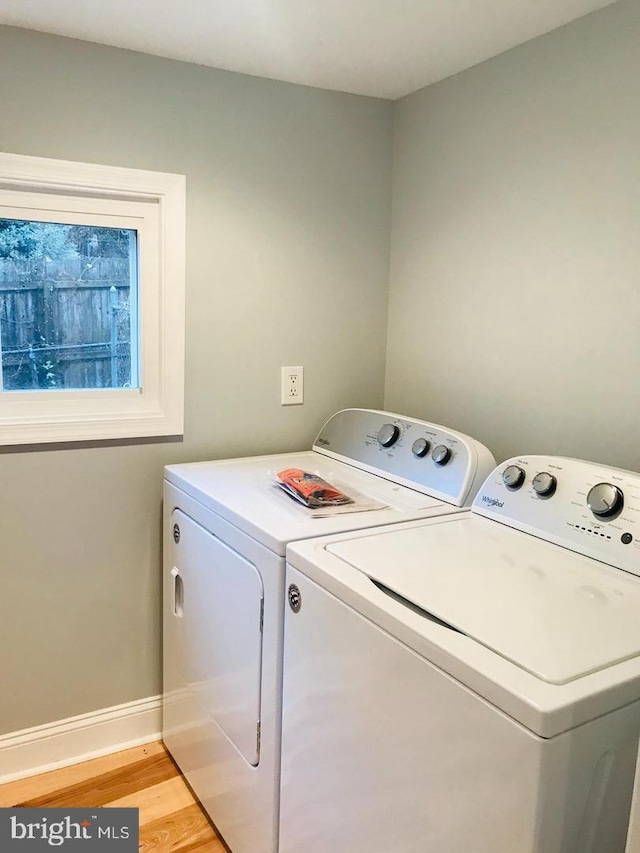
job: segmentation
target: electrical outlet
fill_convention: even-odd
[[[303,382],[303,366],[281,367],[281,405],[295,405],[303,403],[303,393],[304,389]]]

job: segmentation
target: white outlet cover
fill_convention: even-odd
[[[281,368],[281,405],[299,405],[303,403],[304,399],[304,375],[302,366],[289,366]]]

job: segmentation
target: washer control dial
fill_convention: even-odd
[[[557,478],[548,472],[539,472],[534,478],[532,482],[532,488],[537,495],[541,497],[550,497],[555,493],[557,485]]]
[[[378,430],[377,437],[378,441],[381,446],[387,448],[395,444],[400,436],[400,428],[394,424],[385,424]]]
[[[444,445],[439,445],[434,448],[432,454],[432,458],[435,463],[440,466],[444,466],[450,461],[452,453],[450,448]]]
[[[622,510],[624,503],[624,497],[622,491],[617,487],[608,483],[599,483],[591,488],[587,496],[587,505],[594,515],[599,518],[609,518],[615,516]]]
[[[520,488],[523,484],[525,480],[525,472],[519,465],[508,465],[502,473],[502,479],[505,486],[510,489],[515,490]]]
[[[430,443],[427,439],[423,438],[419,438],[413,442],[412,449],[413,455],[421,459],[427,455],[430,448]]]

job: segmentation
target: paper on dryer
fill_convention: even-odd
[[[318,474],[298,468],[288,468],[276,473],[277,483],[290,496],[304,505],[311,508],[319,508],[331,505],[340,505],[352,503],[352,499],[338,488],[325,480]]]
[[[272,482],[296,502],[298,507],[308,518],[321,518],[340,514],[372,511],[387,507],[389,505],[362,493],[352,486],[341,483],[328,483],[316,473],[291,470],[279,472],[269,472]],[[293,475],[306,475],[300,484],[300,476]]]

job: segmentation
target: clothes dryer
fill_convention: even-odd
[[[495,462],[487,448],[469,437],[429,423],[384,412],[352,409],[338,412],[324,426],[308,452],[169,466],[165,470],[164,513],[164,667],[163,738],[168,748],[233,853],[273,853],[277,850],[280,758],[282,641],[284,598],[285,548],[289,542],[319,535],[458,513],[468,505]],[[317,518],[272,484],[272,472],[293,467],[314,472],[348,493],[355,491],[381,504],[381,508]]]
[[[625,853],[640,853],[640,748],[636,765],[636,774],[630,816]]]
[[[290,604],[285,614],[280,853],[341,851],[370,853],[624,853],[640,722],[640,476],[600,465],[555,457],[523,456],[496,468],[479,492],[470,512],[290,544],[286,580]]]

